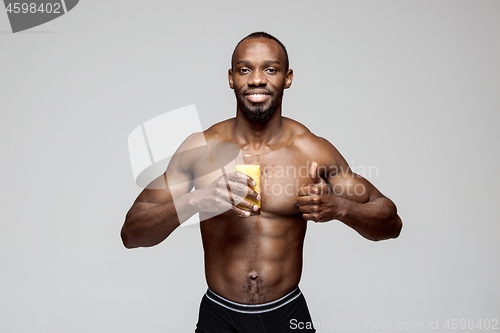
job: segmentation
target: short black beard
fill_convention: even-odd
[[[279,105],[275,104],[271,104],[268,109],[264,110],[262,106],[260,106],[253,110],[250,110],[243,102],[241,106],[240,104],[240,109],[246,118],[251,121],[257,123],[263,124],[269,121],[274,114],[277,110]]]
[[[259,106],[252,110],[248,108],[244,101],[241,101],[241,103],[238,103],[242,112],[247,119],[253,122],[261,124],[267,123],[275,113],[280,105],[281,99],[282,101],[283,91],[275,96],[275,98],[271,104],[267,109],[263,109],[263,106]]]

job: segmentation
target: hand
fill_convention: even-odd
[[[241,217],[246,217],[250,215],[249,211],[236,207],[239,205],[255,211],[258,210],[258,206],[244,199],[244,198],[249,197],[260,201],[260,196],[252,187],[256,185],[255,181],[247,175],[241,172],[233,172],[220,177],[207,187],[201,190],[200,212],[216,212],[220,214],[231,209]]]
[[[337,218],[339,214],[339,209],[342,199],[336,196],[332,193],[328,184],[318,175],[318,164],[313,162],[309,171],[309,174],[312,180],[312,184],[299,189],[298,194],[299,197],[297,201],[300,210],[303,214],[303,218],[306,220],[311,220],[317,222],[327,222]]]

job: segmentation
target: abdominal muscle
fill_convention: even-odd
[[[246,304],[259,304],[272,301],[285,295],[297,287],[301,277],[303,244],[306,228],[306,222],[300,214],[285,216],[277,216],[264,212],[260,215],[243,218],[235,216],[234,212],[227,212],[213,218],[202,221],[200,226],[205,254],[205,272],[208,286],[214,292],[225,298],[235,302]]]

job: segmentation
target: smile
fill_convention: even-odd
[[[251,102],[255,103],[259,103],[264,101],[268,99],[270,95],[266,94],[248,94],[244,96]]]

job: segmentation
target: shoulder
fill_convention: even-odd
[[[305,156],[306,156],[309,161],[318,163],[318,165],[331,169],[348,168],[348,164],[333,144],[324,138],[316,135],[310,131],[307,127],[300,123],[291,119],[286,118],[291,130],[293,134],[292,143],[293,148],[295,149]]]
[[[234,121],[234,118],[232,118],[215,124],[206,130],[202,132],[196,132],[187,137],[182,144],[178,147],[177,153],[179,153],[191,149],[203,146],[206,146],[208,142],[213,141],[224,141],[223,139],[228,136],[228,129]]]
[[[216,142],[229,141],[235,121],[235,118],[231,118],[215,124],[203,132],[204,135],[207,142]]]
[[[307,127],[300,123],[296,121],[289,118],[284,118],[285,127],[286,127],[288,135],[293,146],[297,149],[304,152],[308,150],[319,151],[326,149],[335,149],[331,143],[325,139],[316,135],[310,131]]]
[[[215,124],[208,129],[202,132],[196,132],[187,137],[181,145],[179,146],[170,163],[171,168],[181,169],[187,172],[192,172],[194,168],[210,160],[209,142],[229,142],[231,131],[229,130],[234,119],[229,119],[216,124]]]

